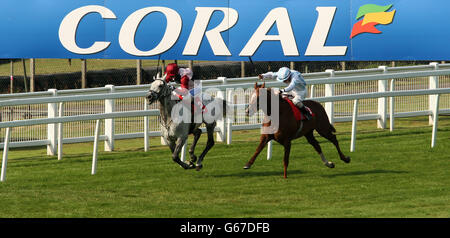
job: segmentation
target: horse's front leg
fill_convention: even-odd
[[[176,145],[175,141],[170,140],[167,138],[165,138],[166,142],[167,142],[170,149],[172,153],[173,154],[175,150]]]
[[[189,169],[190,167],[189,165],[185,163],[180,160],[180,156],[179,156],[182,149],[187,139],[187,137],[185,138],[178,138],[174,144],[175,144],[174,149],[172,154],[172,158],[174,162],[178,163],[181,167],[185,169]],[[172,144],[171,148],[173,146]]]
[[[264,148],[269,141],[269,136],[264,134],[260,136],[260,143],[256,150],[256,151],[249,161],[248,161],[244,167],[244,169],[250,169],[254,162],[257,157]]]

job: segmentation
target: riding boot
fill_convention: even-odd
[[[306,108],[303,104],[301,105],[297,104],[297,108],[298,106],[300,110],[304,116],[305,116],[306,120],[311,120],[312,118],[312,116],[310,112]]]

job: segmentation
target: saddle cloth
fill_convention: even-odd
[[[302,114],[300,110],[290,99],[286,98],[284,98],[289,104],[290,105],[293,112],[294,116],[297,121],[301,121],[307,118]],[[310,113],[314,118],[314,113],[306,106],[305,107]]]

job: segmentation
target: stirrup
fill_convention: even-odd
[[[310,120],[312,119],[312,115],[310,113],[306,108],[305,106],[304,106],[300,108],[300,110],[303,114],[306,119],[306,120]]]
[[[312,119],[312,115],[308,112],[306,112],[304,116],[305,116],[306,120],[311,120]]]

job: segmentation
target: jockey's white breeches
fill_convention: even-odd
[[[298,104],[300,103],[306,98],[307,92],[306,88],[303,90],[295,90],[295,89],[285,93],[292,95],[294,98],[293,97],[292,101],[294,104]]]

